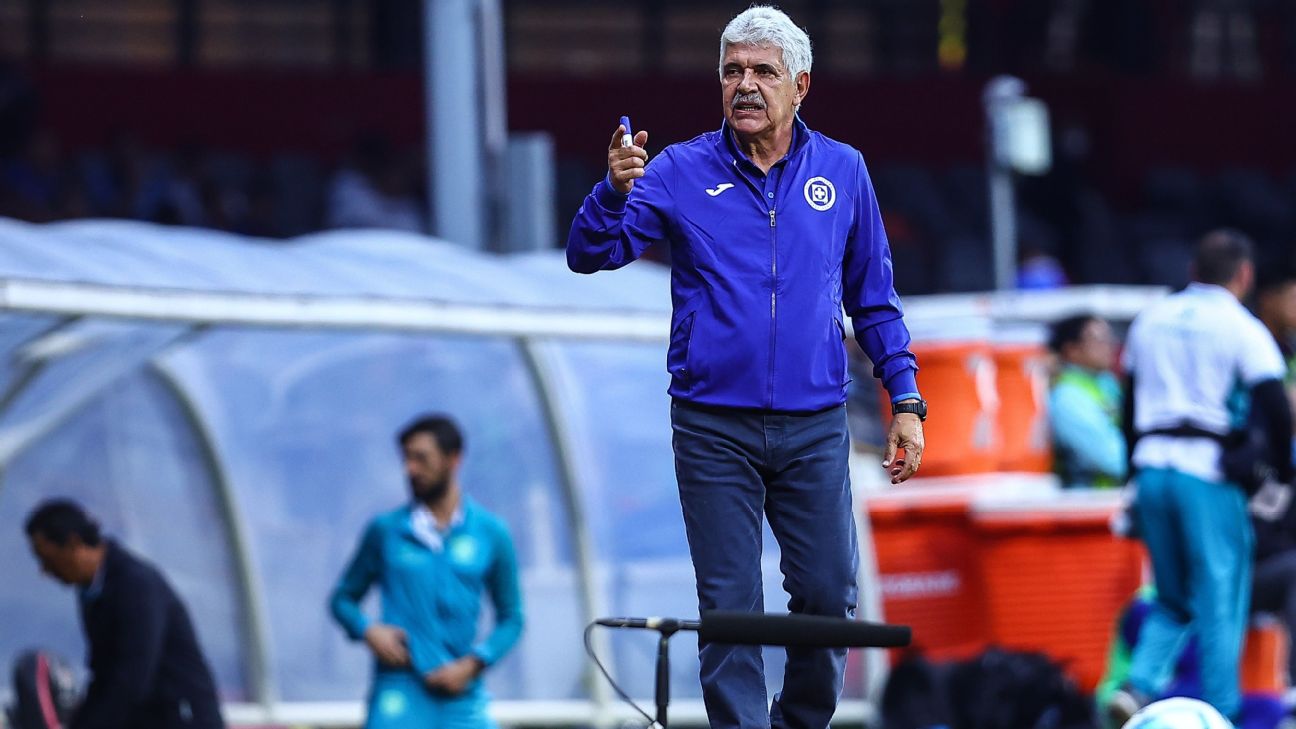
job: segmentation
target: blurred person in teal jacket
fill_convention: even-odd
[[[375,671],[365,727],[369,729],[470,729],[493,726],[487,712],[488,697],[480,675],[513,648],[523,629],[523,611],[514,546],[505,522],[462,493],[458,477],[464,440],[453,420],[436,414],[418,419],[401,431],[399,441],[412,494],[412,502],[372,519],[331,597],[331,611],[351,639],[364,641],[375,657]],[[490,594],[496,623],[484,640],[476,640],[483,592]],[[375,619],[363,613],[360,602],[376,582],[381,594],[381,618]]]
[[[1258,274],[1256,305],[1256,314],[1275,339],[1286,365],[1286,375],[1284,381],[1290,398],[1296,406],[1296,270],[1283,267],[1273,267],[1262,274]]]
[[[1080,314],[1054,322],[1050,333],[1049,347],[1058,358],[1060,367],[1049,393],[1048,412],[1053,443],[1055,468],[1065,487],[1112,487],[1124,483],[1127,467],[1127,449],[1120,421],[1123,394],[1121,386],[1111,370],[1115,359],[1116,342],[1110,324],[1092,314]]]

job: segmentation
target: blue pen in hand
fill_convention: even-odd
[[[628,116],[620,116],[620,123],[624,130],[621,140],[621,147],[628,147],[633,146],[633,134]]]

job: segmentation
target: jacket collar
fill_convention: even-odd
[[[740,160],[750,163],[749,159],[736,143],[732,129],[726,120],[722,120],[722,124],[716,142],[717,150],[723,155],[729,156],[736,164]],[[785,159],[789,159],[801,153],[809,143],[810,131],[808,127],[797,113],[794,117],[792,142]]]
[[[1237,298],[1233,295],[1231,291],[1220,285],[1214,284],[1209,284],[1195,281],[1188,284],[1184,291],[1187,293],[1202,296],[1218,298],[1236,302]]]
[[[92,602],[102,594],[108,577],[107,573],[111,570],[120,557],[119,553],[120,549],[114,541],[105,537],[104,541],[105,551],[104,556],[90,584],[80,589],[80,596],[83,601]]]
[[[465,524],[471,517],[476,508],[475,502],[465,493],[461,493],[461,498],[459,506],[452,518],[450,528],[455,529]],[[400,513],[401,517],[399,521],[401,533],[411,538],[418,540],[413,524],[414,513],[419,504],[414,500],[402,507]]]

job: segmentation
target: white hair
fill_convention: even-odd
[[[810,72],[813,61],[811,43],[807,33],[793,22],[784,12],[773,6],[753,5],[732,19],[722,32],[720,50],[721,76],[723,72],[724,57],[730,45],[774,46],[780,49],[784,66],[794,80],[802,72]]]

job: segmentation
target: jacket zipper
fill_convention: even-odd
[[[774,405],[775,361],[776,351],[776,301],[777,279],[777,251],[776,228],[776,208],[772,206],[769,212],[769,220],[771,231],[771,268],[772,276],[770,301],[771,307],[770,348],[770,360],[768,398],[768,407],[772,409]]]

